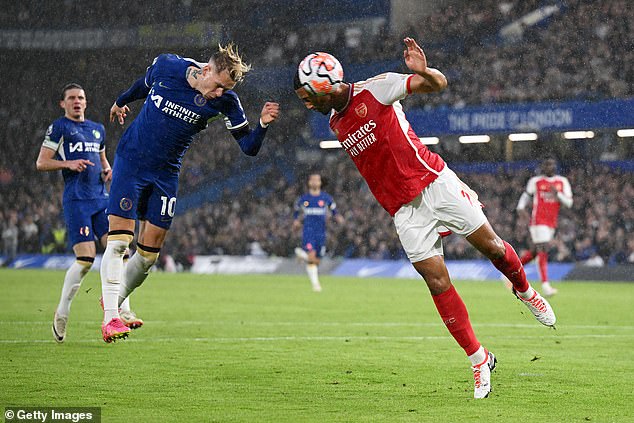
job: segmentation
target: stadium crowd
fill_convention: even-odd
[[[249,186],[235,193],[226,192],[222,200],[185,213],[174,225],[176,235],[166,242],[166,251],[178,256],[178,261],[186,265],[193,255],[209,253],[220,254],[248,254],[255,252],[287,257],[300,242],[300,234],[290,232],[294,202],[306,188],[303,184],[305,177],[289,183],[275,167]],[[634,195],[634,174],[616,171],[604,166],[588,163],[583,167],[571,166],[567,173],[572,185],[575,201],[572,210],[562,210],[559,229],[550,251],[553,261],[576,261],[598,264],[634,263],[634,210],[630,204]],[[319,170],[328,183],[324,190],[332,194],[346,222],[338,226],[333,220],[329,226],[328,254],[345,257],[396,258],[404,257],[390,217],[374,199],[352,163],[341,150]],[[495,173],[465,173],[458,175],[479,194],[487,216],[501,236],[520,249],[529,247],[528,222],[518,216],[515,211],[516,204],[532,172],[527,171],[509,172],[499,171]],[[474,258],[479,255],[461,236],[450,236],[443,241],[447,258]],[[265,195],[255,192],[263,185],[269,190]]]
[[[236,41],[256,68],[295,65],[308,51],[318,49],[333,52],[345,64],[398,60],[402,33],[419,38],[427,49],[429,62],[449,76],[450,87],[440,95],[406,99],[406,107],[458,107],[474,104],[587,98],[591,99],[634,96],[634,31],[626,0],[578,1],[553,18],[547,26],[525,30],[522,38],[506,42],[499,40],[496,32],[505,24],[546,2],[510,0],[485,2],[467,2],[459,9],[449,6],[424,18],[422,24],[393,33],[384,21],[365,33],[367,22],[335,24],[336,31],[315,31],[315,26],[300,25],[289,13],[275,16],[269,11],[255,17],[261,25],[251,25],[251,30],[233,33],[227,28],[227,37]],[[115,96],[137,77],[162,49],[87,51],[21,51],[4,49],[0,89],[13,93],[20,86],[22,94],[0,104],[0,140],[4,149],[0,157],[0,211],[2,254],[9,258],[20,252],[67,252],[61,208],[62,175],[35,172],[34,162],[47,126],[62,113],[57,104],[60,87],[73,80],[85,86],[89,105],[87,118],[105,123],[111,159],[122,128],[105,122],[109,108]],[[282,101],[284,117],[272,129],[260,156],[252,158],[242,156],[229,134],[217,122],[199,136],[185,159],[180,191],[182,198],[214,183],[252,168],[268,169],[242,187],[226,189],[218,200],[190,210],[176,220],[164,250],[186,265],[191,255],[206,253],[247,254],[254,252],[287,257],[299,242],[299,234],[290,232],[293,204],[303,189],[308,165],[294,161],[300,147],[311,141],[305,111],[290,91]],[[560,261],[572,260],[611,263],[634,262],[634,208],[634,176],[589,163],[565,163],[565,175],[570,178],[575,196],[574,208],[563,213],[551,256]],[[390,218],[376,203],[349,160],[340,151],[323,159],[317,168],[330,183],[325,189],[332,194],[346,219],[345,225],[330,224],[329,253],[342,257],[404,257]],[[530,173],[460,174],[480,194],[486,213],[501,235],[520,247],[527,247],[528,223],[518,219],[513,209]],[[214,8],[215,15],[196,1],[172,1],[175,7],[153,8],[151,14],[141,13],[148,3],[110,5],[81,19],[81,28],[121,28],[133,24],[119,18],[123,8],[138,8],[143,19],[134,24],[239,18],[255,0]],[[71,2],[63,2],[64,13],[42,13],[50,2],[13,2],[0,13],[3,28],[64,28],[69,16],[82,12]],[[477,253],[458,236],[445,239],[445,251],[449,258],[469,258]],[[264,91],[251,91],[239,90],[251,121],[256,121]],[[182,53],[202,59],[208,52],[192,48]]]

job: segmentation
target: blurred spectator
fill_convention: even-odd
[[[19,230],[17,225],[18,221],[16,212],[10,212],[8,216],[5,218],[2,230],[3,254],[9,262],[14,259],[17,254],[18,248],[18,238]]]

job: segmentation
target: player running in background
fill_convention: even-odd
[[[528,220],[526,208],[530,202],[531,197],[533,197],[529,228],[532,244],[531,248],[522,255],[521,260],[523,266],[537,257],[538,269],[542,285],[542,293],[546,296],[551,296],[557,293],[557,289],[553,288],[548,281],[548,252],[549,244],[553,239],[557,225],[560,208],[562,204],[568,208],[572,207],[573,201],[571,186],[566,177],[556,174],[557,166],[556,159],[548,158],[541,163],[541,175],[530,178],[527,184],[525,192],[521,195],[516,209]]]
[[[451,334],[463,349],[471,362],[475,383],[474,398],[487,397],[491,389],[491,372],[496,366],[496,358],[480,344],[473,331],[465,305],[451,282],[444,262],[441,237],[437,228],[444,226],[454,233],[462,235],[512,281],[517,296],[541,323],[552,327],[557,319],[549,304],[529,285],[519,258],[513,248],[496,234],[487,220],[475,193],[450,170],[440,156],[430,151],[419,139],[406,119],[399,101],[408,95],[442,91],[448,82],[440,71],[428,67],[424,52],[412,38],[405,38],[404,64],[415,74],[386,73],[357,83],[340,83],[330,95],[312,95],[300,80],[301,64],[294,82],[296,93],[308,109],[330,115],[330,126],[366,181],[372,193],[393,218],[402,245],[414,267],[425,280],[441,318]],[[303,60],[315,60],[313,69],[329,68],[337,60],[328,54],[317,53],[308,56]]]
[[[314,292],[322,291],[318,275],[318,267],[321,258],[325,254],[326,244],[326,222],[329,210],[338,223],[343,223],[343,217],[337,211],[335,202],[329,194],[321,191],[322,183],[321,175],[317,173],[311,173],[308,179],[308,192],[302,195],[296,203],[294,213],[293,230],[298,230],[302,224],[300,220],[300,211],[303,216],[303,226],[302,247],[295,248],[295,253],[297,257],[306,262],[306,270]]]
[[[72,300],[77,292],[83,279],[93,264],[96,254],[95,240],[99,240],[105,248],[108,223],[105,211],[108,199],[105,183],[111,179],[111,168],[105,153],[105,130],[102,124],[85,119],[86,97],[84,90],[79,84],[71,83],[63,88],[60,106],[64,111],[64,116],[56,120],[48,127],[36,164],[37,169],[41,171],[51,171],[62,170],[65,186],[63,197],[63,209],[69,241],[76,257],[75,261],[66,272],[60,300],[54,316],[52,328],[55,340],[60,343],[65,340],[67,324]],[[122,316],[125,324],[137,327],[143,324],[129,308],[129,301],[122,304]]]
[[[127,337],[129,331],[119,318],[118,307],[133,290],[142,284],[157,259],[174,216],[181,160],[196,134],[206,128],[209,121],[223,116],[227,128],[245,154],[253,156],[257,154],[265,137],[268,125],[279,117],[278,103],[265,103],[258,123],[251,129],[237,95],[232,89],[250,69],[231,44],[226,47],[220,46],[206,64],[172,54],[160,54],[148,68],[145,75],[137,80],[130,88],[119,96],[110,111],[110,118],[123,124],[129,109],[127,104],[145,98],[142,109],[120,140],[116,152],[110,196],[107,211],[109,218],[109,233],[101,270],[104,317],[101,331],[105,342]],[[130,259],[123,275],[123,255],[133,238],[137,218],[140,222],[136,253]]]

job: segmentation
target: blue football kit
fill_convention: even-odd
[[[89,120],[79,122],[63,117],[56,120],[48,127],[42,146],[55,151],[55,157],[59,160],[74,160],[83,159],[91,161],[95,166],[87,166],[83,172],[77,172],[63,168],[62,173],[65,185],[62,204],[69,242],[71,246],[81,242],[93,241],[100,238],[108,232],[108,222],[106,212],[108,201],[108,194],[102,178],[102,169],[100,153],[105,151],[105,130],[103,125]]]
[[[210,121],[223,118],[226,126],[238,143],[245,154],[256,155],[260,148],[267,129],[258,124],[252,131],[237,94],[229,89],[220,97],[208,100],[185,79],[188,67],[202,68],[205,64],[173,54],[161,54],[147,69],[145,76],[139,79],[126,91],[120,95],[116,102],[120,108],[133,101],[146,98],[141,111],[124,133],[116,150],[108,213],[130,219],[146,220],[159,227],[169,229],[174,215],[178,188],[178,178],[183,156],[192,143],[194,135],[205,129]]]
[[[303,194],[298,200],[295,206],[294,217],[296,220],[301,212],[304,216],[303,225],[303,232],[302,247],[306,252],[315,251],[318,257],[322,257],[325,253],[326,245],[326,221],[328,214],[328,209],[333,216],[337,214],[336,205],[331,196],[323,191],[319,195],[314,195],[307,193]]]

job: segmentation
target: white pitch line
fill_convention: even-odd
[[[436,322],[321,322],[317,321],[309,322],[241,321],[213,321],[191,320],[145,320],[145,324],[163,324],[188,326],[197,325],[207,325],[211,326],[216,325],[259,326],[275,327],[278,326],[306,326],[329,327],[431,327],[443,326],[440,321]],[[471,323],[475,327],[510,328],[543,329],[543,326],[536,323],[523,324],[521,323]],[[626,325],[576,325],[558,324],[557,327],[561,329],[605,329],[634,330],[634,326]],[[0,321],[0,325],[50,325],[53,320],[35,321],[5,321]],[[73,325],[94,325],[100,323],[97,321],[75,321],[71,320]]]
[[[305,341],[421,341],[432,341],[430,340],[451,341],[454,339],[448,335],[446,336],[288,336],[266,337],[207,337],[185,338],[175,336],[171,338],[135,338],[126,340],[121,342],[162,343],[203,342],[220,343],[249,342]],[[580,335],[563,335],[554,337],[553,339],[608,338],[632,338],[634,335],[611,334],[584,334]],[[55,344],[54,340],[50,339],[37,339],[33,340],[23,339],[0,339],[0,344],[33,344],[44,343]],[[499,339],[543,339],[544,335],[536,336],[517,335],[519,336],[491,336],[488,338]],[[103,341],[97,337],[92,339],[86,339],[70,340],[67,344],[80,343],[102,343]]]

